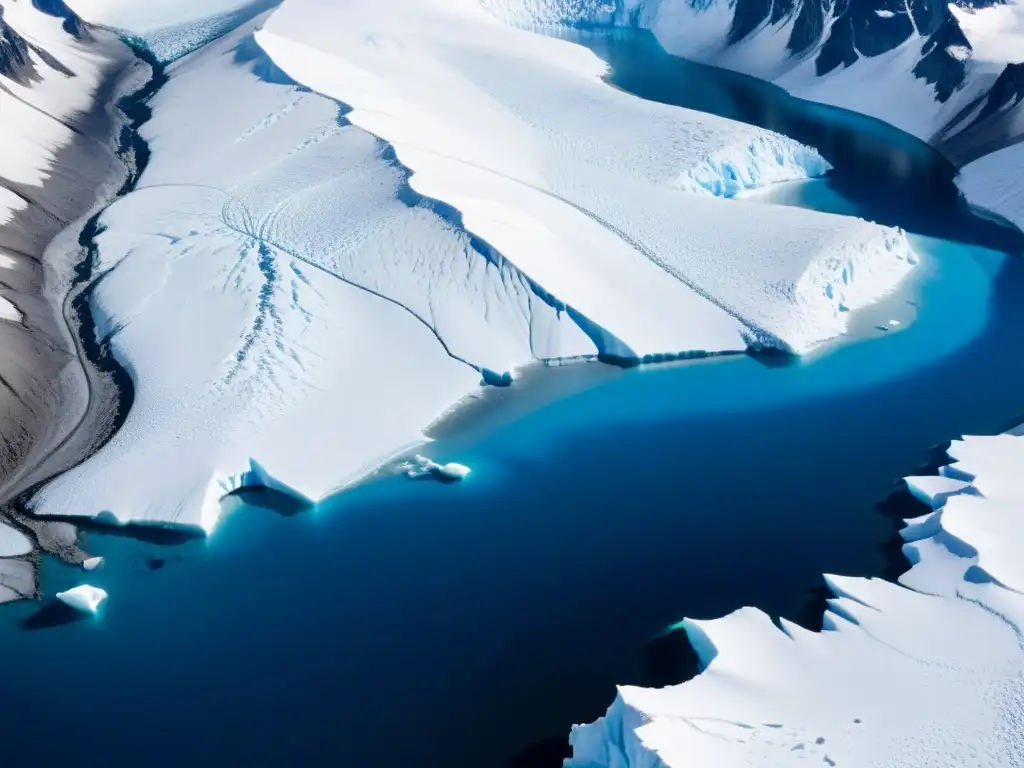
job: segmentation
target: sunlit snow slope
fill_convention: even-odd
[[[948,453],[955,461],[937,477],[907,478],[915,493],[937,507],[937,511],[907,523],[904,551],[914,566],[896,585],[875,579],[827,577],[833,594],[821,633],[809,632],[783,620],[781,630],[762,612],[746,608],[717,621],[684,621],[684,626],[705,670],[691,682],[659,690],[623,687],[604,719],[572,730],[573,768],[670,768],[689,766],[786,768],[810,764],[912,768],[1020,766],[1024,761],[1024,647],[1020,630],[1024,617],[1024,567],[1018,544],[1024,536],[1024,492],[1018,479],[1024,458],[1024,438],[1008,434],[955,440]]]
[[[1021,62],[1024,57],[1024,4],[1016,0],[739,0],[482,0],[491,10],[511,22],[524,25],[570,22],[589,24],[635,26],[650,29],[668,51],[687,58],[735,70],[778,83],[796,96],[846,108],[882,119],[937,146],[959,164],[1024,138],[1023,80]]]
[[[341,6],[323,0],[288,0],[256,37],[278,65],[302,83],[353,106],[352,121],[390,142],[412,172],[414,188],[461,210],[468,228],[488,241],[546,290],[566,301],[613,334],[638,356],[695,349],[736,349],[744,340],[802,352],[844,331],[848,310],[874,301],[905,277],[912,259],[904,234],[852,219],[719,199],[715,196],[821,172],[827,167],[817,154],[781,136],[719,118],[638,99],[603,84],[604,64],[583,48],[502,25],[474,0],[353,2]]]

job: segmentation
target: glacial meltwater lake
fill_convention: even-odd
[[[559,765],[570,724],[594,719],[613,701],[615,683],[656,685],[679,681],[690,672],[685,642],[663,630],[685,616],[711,618],[748,604],[815,626],[823,607],[823,572],[894,577],[900,572],[899,518],[914,511],[899,478],[934,463],[946,441],[965,433],[996,433],[1024,419],[1024,266],[1021,233],[974,213],[956,196],[951,166],[923,144],[879,122],[793,100],[773,86],[669,57],[645,33],[572,32],[612,64],[611,83],[640,96],[711,111],[780,130],[819,149],[836,168],[827,179],[781,187],[760,195],[764,201],[860,215],[911,230],[923,262],[905,290],[857,318],[852,336],[802,360],[735,356],[621,370],[593,363],[532,373],[508,390],[494,390],[470,417],[445,424],[429,455],[470,465],[474,473],[460,485],[382,477],[292,516],[238,501],[209,539],[155,544],[96,530],[86,534],[87,548],[108,561],[87,580],[111,592],[98,617],[38,629],[40,603],[0,608],[0,735],[5,765],[350,766],[381,768],[542,768]],[[41,579],[47,596],[84,580],[82,571],[45,559]],[[878,330],[891,318],[903,323],[897,330]]]

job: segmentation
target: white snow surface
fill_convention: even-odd
[[[484,368],[503,374],[536,359],[595,355],[597,346],[559,305],[543,300],[516,269],[473,250],[468,235],[426,206],[403,204],[406,174],[385,156],[382,142],[342,120],[337,103],[279,80],[251,36],[251,24],[170,67],[170,80],[151,102],[154,116],[142,129],[153,154],[137,190],[105,211],[97,271],[104,275],[92,298],[97,326],[135,382],[134,400],[125,425],[99,452],[43,489],[33,501],[40,515],[94,515],[108,522],[214,528],[223,494],[248,486],[268,486],[315,501],[424,439],[421,429],[478,385]]]
[[[287,0],[258,35],[258,41],[287,73],[310,87],[354,107],[348,118],[394,145],[399,159],[414,172],[414,189],[457,207],[469,229],[484,238],[540,285],[616,336],[637,356],[694,349],[716,350],[741,348],[740,335],[800,352],[843,332],[847,316],[838,309],[840,287],[850,308],[872,301],[895,287],[910,269],[909,247],[903,233],[848,218],[716,198],[760,185],[820,173],[828,167],[817,153],[777,134],[716,117],[638,99],[601,82],[606,66],[587,49],[504,25],[473,0],[359,0],[341,5],[323,0]]]
[[[28,55],[36,80],[29,85],[4,77],[0,96],[0,176],[8,182],[36,187],[40,186],[54,175],[54,161],[58,151],[77,137],[67,120],[91,108],[109,62],[62,30],[62,20],[42,13],[33,7],[31,0],[9,0],[3,4],[3,21],[30,43],[53,56],[49,62],[30,47]],[[23,210],[27,205],[24,199],[7,189],[0,189],[0,225],[9,222],[14,212]],[[21,313],[5,299],[0,308],[0,319],[21,321]],[[77,172],[74,168],[60,168],[60,175],[72,179]],[[54,61],[73,74],[73,78],[53,65]]]
[[[950,2],[949,8],[972,47],[974,58],[1001,63],[1024,63],[1024,3],[1019,0],[1006,0],[1006,2],[979,9],[958,6]]]
[[[714,621],[684,621],[685,629],[705,670],[688,683],[658,690],[622,686],[605,718],[573,729],[571,768],[670,768],[692,766],[783,768],[811,763],[838,766],[890,766],[894,768],[951,768],[963,766],[1019,766],[1024,758],[1024,649],[1019,628],[1024,620],[1024,562],[1019,553],[1024,536],[1024,489],[1019,480],[1024,460],[1024,438],[1008,434],[992,437],[967,437],[952,444],[948,454],[956,461],[942,473],[969,481],[933,513],[907,523],[904,550],[914,567],[895,584],[873,579],[827,576],[833,594],[821,633],[810,632],[783,620],[781,630],[762,612],[748,608]]]
[[[107,599],[108,595],[103,589],[84,584],[63,592],[57,592],[56,598],[70,607],[81,612],[93,614],[97,612],[100,605]]]
[[[1017,144],[985,156],[965,166],[957,177],[958,186],[970,202],[1001,215],[1024,230],[1024,144]]]
[[[99,333],[134,380],[134,399],[125,425],[94,456],[51,482],[32,501],[37,514],[213,530],[226,492],[263,485],[315,502],[424,440],[422,429],[489,375],[509,374],[531,361],[604,355],[624,357],[744,348],[751,340],[803,351],[844,331],[848,312],[875,300],[904,278],[915,260],[903,233],[853,219],[714,197],[715,169],[733,168],[742,185],[802,176],[823,168],[816,154],[779,135],[627,96],[602,83],[603,64],[581,47],[505,27],[470,0],[331,3],[288,0],[255,38],[259,18],[174,64],[151,105],[154,117],[141,129],[153,154],[136,190],[104,211],[92,308]],[[275,63],[308,87],[355,105],[355,111],[289,80]],[[400,166],[390,148],[358,124],[395,143]],[[455,207],[456,211],[422,198],[420,192]]]
[[[942,130],[989,87],[1006,64],[1024,60],[1024,4],[1018,0],[977,11],[950,6],[974,50],[950,45],[947,56],[968,62],[965,83],[944,103],[938,101],[934,86],[912,74],[928,39],[916,32],[898,48],[879,56],[861,56],[855,63],[819,76],[815,63],[820,44],[798,57],[788,47],[796,17],[766,23],[742,40],[728,45],[736,0],[623,0],[610,14],[597,2],[570,3],[565,0],[481,0],[493,13],[511,23],[527,26],[573,21],[638,25],[651,30],[667,51],[683,57],[746,73],[778,84],[796,96],[862,113],[885,121],[926,141],[938,139]],[[826,32],[835,20],[828,12],[823,22]],[[875,11],[882,18],[892,18],[893,11]]]

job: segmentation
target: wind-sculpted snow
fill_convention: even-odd
[[[696,349],[721,350],[757,343],[801,352],[843,331],[846,319],[830,286],[849,285],[865,276],[857,291],[877,297],[892,289],[907,272],[911,260],[904,235],[851,219],[714,198],[771,182],[803,178],[828,168],[818,154],[782,136],[715,117],[634,98],[603,84],[604,64],[581,47],[500,25],[473,0],[428,4],[397,0],[335,4],[313,0],[290,0],[275,13],[257,39],[281,68],[309,87],[353,105],[350,120],[392,143],[400,160],[413,170],[413,188],[460,209],[468,229],[483,237],[540,286],[609,331],[639,356]],[[846,269],[849,258],[865,269]]]
[[[943,478],[964,481],[958,488],[948,483],[935,512],[907,522],[904,551],[913,565],[897,585],[874,579],[827,576],[832,594],[822,633],[810,632],[783,620],[778,628],[764,613],[746,608],[717,621],[684,621],[685,629],[704,670],[688,683],[659,690],[623,687],[604,719],[572,730],[573,768],[670,768],[696,765],[731,766],[891,766],[895,768],[953,768],[957,766],[1019,766],[1024,760],[1024,641],[1020,629],[1024,620],[1024,563],[1018,549],[1024,533],[1024,490],[1018,481],[1024,458],[1024,438],[1010,434],[993,437],[969,437],[953,442],[948,454],[956,462],[940,471]],[[909,478],[918,487],[936,483]]]
[[[247,26],[168,69],[169,81],[151,102],[154,117],[142,128],[152,156],[136,190],[107,209],[100,220],[96,287],[90,295],[98,333],[133,377],[134,399],[124,427],[96,454],[43,489],[32,502],[42,515],[93,515],[112,523],[173,524],[211,530],[219,514],[222,495],[246,486],[265,486],[314,501],[423,439],[422,429],[485,378],[496,378],[529,361],[623,351],[615,339],[572,312],[551,295],[538,293],[520,272],[461,228],[456,214],[415,195],[385,144],[343,120],[338,104],[291,83],[262,55]]]

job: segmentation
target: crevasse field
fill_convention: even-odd
[[[322,0],[145,3],[111,0],[4,0],[0,26],[0,100],[8,149],[0,153],[0,270],[38,270],[36,280],[0,282],[0,323],[47,349],[0,363],[11,402],[0,561],[0,652],[44,667],[73,646],[94,655],[61,681],[12,671],[0,732],[44,765],[66,763],[75,744],[118,764],[281,764],[663,768],[687,766],[1012,766],[1024,764],[1015,475],[1024,402],[1013,345],[1024,329],[1015,291],[1023,287],[1024,8],[1017,2],[820,1]],[[68,744],[43,744],[33,730],[58,682],[94,706],[68,727]],[[157,721],[188,735],[168,754],[154,754]],[[127,736],[107,750],[92,740],[101,721],[119,721]],[[632,661],[655,643],[671,656],[643,674]]]

